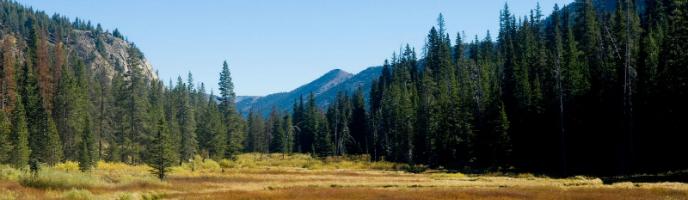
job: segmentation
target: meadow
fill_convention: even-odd
[[[287,155],[279,154],[242,154],[231,160],[215,161],[198,157],[191,162],[172,168],[166,181],[160,181],[150,174],[150,168],[142,165],[136,166],[119,163],[98,162],[94,170],[85,173],[78,170],[78,163],[68,162],[51,167],[44,167],[36,174],[4,166],[0,167],[0,200],[25,199],[112,199],[116,200],[155,199],[345,199],[688,199],[688,184],[667,182],[663,183],[638,183],[624,182],[606,185],[599,178],[578,176],[564,179],[557,179],[529,174],[472,174],[450,173],[439,170],[430,170],[420,173],[408,173],[410,166],[387,162],[368,162],[366,157],[337,157],[318,159],[302,154]]]

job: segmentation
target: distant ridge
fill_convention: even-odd
[[[340,69],[335,69],[330,71],[313,81],[297,88],[289,92],[274,93],[263,97],[247,96],[241,96],[237,97],[237,108],[245,117],[253,109],[254,111],[268,116],[274,106],[280,111],[286,112],[290,111],[294,103],[302,96],[306,99],[311,92],[316,96],[316,103],[319,107],[323,108],[330,104],[340,91],[352,92],[359,88],[363,89],[366,95],[370,92],[370,87],[373,80],[379,77],[382,67],[370,67],[355,75]]]

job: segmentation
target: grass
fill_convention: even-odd
[[[462,174],[436,170],[414,173],[406,172],[407,165],[385,162],[368,162],[366,156],[352,157],[334,157],[318,159],[302,154],[287,155],[277,154],[241,154],[230,160],[216,161],[197,157],[191,162],[173,168],[169,177],[164,183],[151,176],[149,167],[141,165],[134,166],[121,163],[98,162],[94,169],[85,174],[71,167],[76,163],[65,163],[51,167],[44,167],[36,177],[24,171],[0,165],[0,200],[7,199],[106,199],[129,200],[152,199],[320,199],[688,199],[688,185],[680,183],[634,183],[628,182],[606,185],[596,177],[575,177],[564,179],[556,179],[528,174]]]

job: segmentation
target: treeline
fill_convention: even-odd
[[[688,3],[680,0],[647,0],[636,6],[633,0],[617,0],[615,8],[596,7],[591,0],[579,0],[562,8],[555,6],[552,14],[544,16],[539,6],[527,16],[521,17],[513,15],[506,5],[500,14],[500,31],[494,40],[488,32],[485,38],[468,41],[460,33],[452,40],[441,15],[436,26],[429,31],[421,59],[417,58],[416,51],[408,45],[385,62],[381,77],[374,82],[368,99],[364,99],[361,91],[351,94],[343,94],[324,111],[316,107],[312,96],[306,101],[296,101],[292,114],[274,112],[266,122],[254,112],[249,119],[248,137],[251,151],[289,151],[312,153],[320,156],[354,154],[369,154],[375,160],[386,160],[468,171],[500,170],[536,172],[557,175],[587,174],[602,175],[655,172],[688,168],[688,161],[679,157],[685,150],[681,145],[688,137],[681,122],[687,122],[688,60]]]
[[[203,84],[195,85],[190,72],[186,81],[180,77],[174,85],[171,80],[168,86],[144,72],[144,55],[130,42],[127,52],[126,63],[117,63],[114,76],[96,68],[85,67],[84,61],[93,57],[82,57],[66,44],[77,39],[74,31],[87,31],[95,43],[95,54],[104,54],[104,39],[125,38],[117,30],[111,32],[78,19],[72,22],[65,17],[57,15],[49,17],[42,12],[36,12],[11,1],[2,0],[0,4],[0,57],[0,108],[0,164],[10,164],[20,169],[29,166],[52,165],[66,160],[79,161],[82,170],[88,170],[99,160],[122,162],[133,164],[155,163],[164,157],[165,164],[185,162],[197,155],[215,158],[227,158],[243,150],[244,121],[236,111],[234,89],[228,64],[224,63],[219,83],[220,96],[208,94]]]

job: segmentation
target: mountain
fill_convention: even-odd
[[[270,113],[273,107],[277,108],[280,111],[291,111],[293,104],[302,96],[306,99],[310,93],[314,94],[317,105],[323,108],[330,104],[335,98],[340,91],[352,92],[361,87],[367,94],[370,90],[372,80],[378,78],[381,72],[382,67],[370,67],[355,75],[340,69],[336,69],[328,72],[314,81],[297,88],[289,92],[285,92],[272,94],[263,97],[247,96],[241,96],[237,97],[237,108],[245,117],[252,109],[256,112],[266,115]]]
[[[89,21],[85,21],[77,18],[73,20],[57,14],[49,16],[44,11],[37,11],[12,1],[0,1],[0,24],[0,38],[5,39],[9,37],[17,38],[16,48],[20,55],[24,55],[26,50],[30,45],[36,29],[40,38],[47,40],[47,51],[51,60],[56,61],[58,56],[56,52],[58,45],[63,45],[64,53],[71,57],[75,57],[84,62],[87,68],[91,69],[92,75],[104,78],[110,79],[117,73],[125,73],[135,64],[141,68],[144,76],[150,80],[158,78],[152,66],[135,44],[126,40],[118,30],[108,31],[101,28],[100,24],[94,25]],[[23,56],[19,56],[22,63]]]

